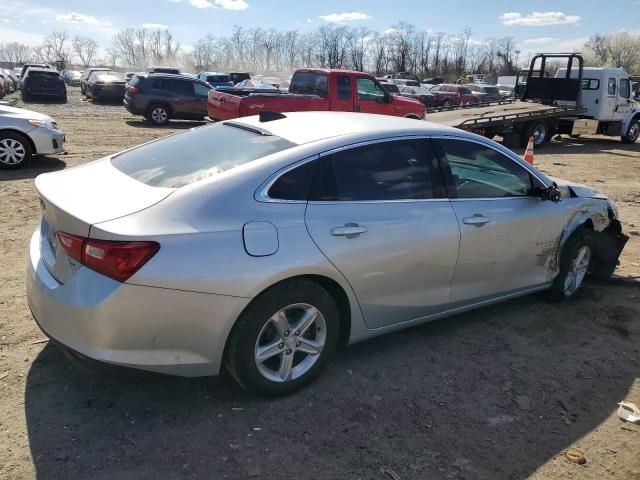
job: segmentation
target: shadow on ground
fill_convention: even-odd
[[[605,285],[589,285],[579,299],[559,304],[531,296],[378,338],[342,350],[320,378],[300,394],[264,401],[236,387],[229,377],[190,379],[141,374],[125,375],[121,379],[86,373],[73,365],[52,345],[47,346],[34,362],[27,379],[25,408],[31,452],[38,479],[63,478],[121,479],[192,478],[387,478],[381,468],[390,468],[403,478],[523,478],[571,443],[599,426],[625,395],[639,372],[638,282],[626,281]]]
[[[52,156],[34,156],[25,167],[14,169],[4,169],[0,170],[0,183],[3,181],[27,179],[35,178],[38,174],[61,170],[66,167],[66,163],[60,158]]]

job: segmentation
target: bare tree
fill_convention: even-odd
[[[607,64],[609,57],[609,51],[606,37],[596,34],[589,39],[585,45],[586,48],[592,51],[599,65],[602,66]]]
[[[606,43],[611,65],[617,67],[622,68],[631,73],[637,67],[640,62],[640,36],[632,35],[627,32],[620,32],[607,37]]]
[[[18,65],[26,63],[30,58],[32,54],[32,49],[27,45],[17,42],[11,42],[7,43],[0,43],[0,61],[10,63],[14,65]]]
[[[73,50],[80,62],[85,68],[91,65],[97,51],[98,47],[98,43],[94,39],[87,37],[75,36],[72,41],[72,46]]]
[[[42,43],[33,49],[34,56],[39,62],[52,64],[57,62],[64,63],[69,63],[71,59],[72,49],[69,40],[69,34],[65,31],[60,32],[52,32],[46,36]]]

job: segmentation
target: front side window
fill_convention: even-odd
[[[376,83],[372,80],[367,78],[357,78],[358,100],[369,100],[378,101],[384,99],[386,95],[385,94],[386,92]]]
[[[338,94],[338,98],[341,100],[350,100],[352,97],[352,93],[350,79],[348,76],[339,75],[337,78]]]
[[[608,95],[615,95],[616,93],[616,83],[617,83],[615,78],[609,78],[608,81]]]
[[[629,80],[627,79],[622,79],[620,80],[619,89],[619,96],[622,98],[629,98],[630,96],[630,87]]]
[[[150,186],[159,187],[178,188],[222,173],[244,164],[295,146],[295,144],[275,135],[263,135],[224,123],[220,123],[172,135],[114,156],[110,161],[117,169],[133,178]]]
[[[190,83],[185,81],[180,80],[166,79],[162,80],[163,89],[167,90],[175,94],[180,95],[193,95],[193,88]]]
[[[323,157],[319,160],[312,188],[310,199],[317,201],[356,201],[415,200],[434,198],[434,178],[438,178],[437,163],[430,143],[425,141],[408,140],[406,141],[393,141],[358,147]]]
[[[495,150],[473,142],[458,140],[440,140],[441,144],[447,159],[452,174],[456,192],[457,198],[491,198],[531,196],[533,192],[533,186],[531,176],[526,170],[509,158]]]

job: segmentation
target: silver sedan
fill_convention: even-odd
[[[55,121],[49,116],[25,109],[0,105],[0,168],[19,168],[27,165],[33,155],[46,155],[64,152],[64,134],[58,127]]]
[[[322,112],[264,114],[203,127],[160,139],[77,168],[41,175],[34,181],[42,204],[42,219],[29,244],[27,280],[29,306],[42,330],[66,349],[98,361],[184,376],[217,375],[223,366],[245,387],[264,396],[289,393],[309,382],[330,359],[335,347],[543,289],[559,299],[574,295],[588,274],[609,278],[625,243],[615,205],[600,193],[586,186],[551,179],[498,143],[462,131],[408,119],[362,114]]]

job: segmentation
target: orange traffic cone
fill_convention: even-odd
[[[524,159],[524,160],[532,165],[534,164],[534,138],[532,135],[529,139],[527,147],[525,152]]]

